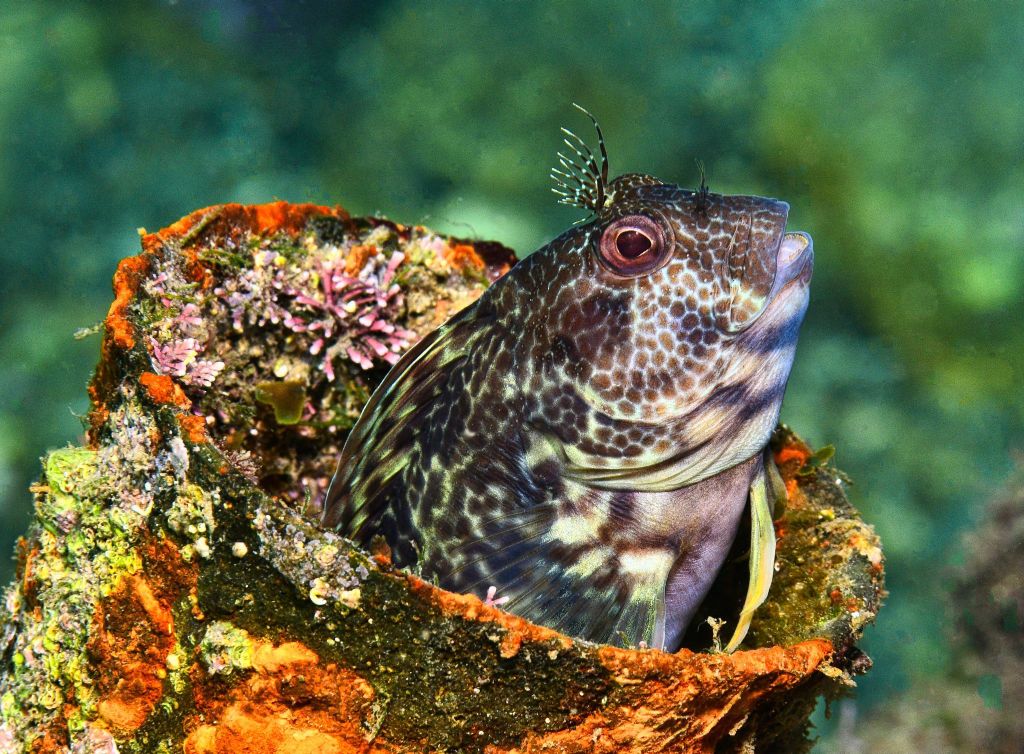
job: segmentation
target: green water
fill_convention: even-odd
[[[276,198],[343,204],[354,213],[378,213],[460,234],[499,238],[524,254],[559,232],[578,215],[554,203],[547,177],[563,125],[588,130],[569,103],[579,101],[600,117],[615,172],[642,171],[688,186],[697,182],[696,158],[706,163],[712,190],[772,195],[791,202],[791,225],[815,238],[816,266],[812,300],[782,417],[813,442],[838,446],[837,463],[857,481],[851,495],[885,540],[891,598],[863,645],[877,663],[855,696],[862,717],[903,690],[948,670],[946,588],[958,562],[962,533],[980,518],[986,498],[1006,479],[1024,442],[1024,368],[1023,49],[1024,3],[986,2],[590,3],[508,2],[16,2],[0,0],[0,480],[0,552],[8,552],[25,524],[39,454],[80,436],[85,384],[97,355],[98,339],[74,340],[73,331],[103,318],[115,261],[137,249],[136,227],[157,228],[200,206],[225,201],[258,202]]]

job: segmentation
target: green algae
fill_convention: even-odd
[[[256,400],[269,405],[273,408],[276,421],[283,425],[292,425],[300,422],[306,403],[307,397],[304,383],[292,380],[284,380],[272,382],[261,382],[256,384],[255,389]]]
[[[593,655],[578,647],[566,649],[558,641],[526,646],[513,658],[502,658],[499,644],[505,630],[494,625],[453,619],[411,595],[404,581],[375,569],[367,560],[357,608],[344,603],[344,590],[336,594],[336,600],[320,605],[310,598],[306,583],[288,580],[265,560],[257,559],[247,564],[223,562],[200,577],[200,592],[211,597],[203,609],[210,615],[230,615],[234,626],[245,627],[252,635],[295,636],[319,654],[323,661],[335,661],[356,671],[372,683],[378,698],[388,700],[387,707],[402,715],[380,714],[378,730],[390,740],[407,741],[429,740],[442,750],[477,751],[487,742],[512,742],[529,730],[558,730],[600,706],[613,687],[607,671]],[[298,561],[315,563],[317,547],[308,545],[324,534],[284,510],[273,514],[265,513],[262,525],[267,539],[276,531],[282,537],[273,544],[275,552],[289,539],[304,556],[294,559],[293,570],[299,568]]]
[[[251,669],[253,663],[254,647],[249,633],[227,621],[214,621],[207,626],[199,645],[199,656],[210,675],[224,674],[229,675],[235,671]]]
[[[776,570],[769,598],[758,611],[751,629],[750,642],[752,646],[790,645],[811,638],[829,638],[841,658],[851,649],[868,623],[873,621],[884,597],[884,562],[879,540],[873,529],[862,521],[843,490],[848,482],[841,473],[825,465],[833,451],[827,446],[809,458],[794,474],[799,481],[799,497],[788,504],[780,526]],[[780,428],[773,441],[776,448],[801,442],[789,429]]]
[[[479,751],[486,742],[512,742],[528,730],[558,730],[607,703],[615,685],[592,651],[580,644],[567,648],[557,641],[525,646],[513,657],[502,657],[501,640],[506,631],[497,625],[455,619],[411,594],[404,579],[380,571],[366,555],[352,549],[334,534],[320,530],[294,512],[271,501],[238,474],[219,474],[220,455],[208,447],[194,446],[191,468],[192,484],[217,486],[223,504],[216,510],[218,535],[209,564],[200,570],[198,600],[205,622],[183,618],[179,630],[184,651],[194,648],[206,668],[214,674],[244,672],[251,664],[252,641],[261,636],[276,642],[288,637],[300,640],[327,662],[336,662],[370,680],[380,704],[375,725],[380,734],[399,741],[431,740],[442,750]],[[135,736],[150,747],[172,735],[183,709],[158,710]],[[246,541],[249,549],[242,558],[232,553],[228,543]],[[321,598],[311,592],[318,582],[325,587]]]
[[[207,559],[210,553],[210,540],[216,528],[214,512],[219,505],[219,493],[216,489],[206,490],[192,482],[186,482],[178,488],[176,496],[163,515],[169,528],[187,542],[182,548],[182,553],[186,560],[191,560],[194,554]]]
[[[95,714],[97,700],[87,650],[95,608],[123,575],[136,572],[142,567],[133,536],[144,519],[140,514],[110,507],[109,501],[119,488],[124,470],[117,456],[83,448],[67,448],[51,452],[44,460],[41,484],[36,487],[35,526],[29,533],[26,578],[21,590],[9,589],[4,623],[18,627],[12,642],[14,660],[10,672],[0,677],[0,721],[21,740],[30,741],[38,736],[41,726],[71,702],[65,722],[71,736],[83,732]],[[139,410],[137,405],[129,407],[122,415]]]

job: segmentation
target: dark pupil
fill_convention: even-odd
[[[624,258],[631,259],[638,258],[650,249],[652,244],[651,239],[641,232],[634,230],[625,230],[617,235],[615,243],[618,251]]]

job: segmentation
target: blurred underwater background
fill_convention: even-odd
[[[79,440],[100,337],[74,338],[75,331],[103,320],[116,261],[138,251],[137,228],[159,229],[196,208],[222,202],[313,201],[465,236],[498,239],[525,255],[578,219],[578,211],[555,204],[548,177],[564,125],[589,138],[591,125],[569,104],[578,101],[599,117],[608,143],[613,173],[644,172],[693,188],[702,160],[713,192],[770,195],[791,203],[790,227],[811,233],[817,255],[812,297],[782,418],[814,445],[835,444],[837,465],[854,479],[850,497],[884,538],[890,598],[862,645],[876,663],[850,698],[821,715],[821,751],[880,751],[877,730],[897,737],[956,696],[949,715],[984,721],[1024,700],[1024,683],[1007,683],[1007,667],[1020,676],[1024,609],[1024,514],[1012,481],[1024,455],[1024,44],[1024,4],[1013,2],[840,2],[829,0],[609,3],[250,0],[103,3],[0,0],[0,498],[0,553],[10,553],[31,512],[30,486],[44,450]],[[988,584],[978,558],[998,552],[995,634],[976,638],[992,600],[972,600],[971,585]],[[1018,664],[987,667],[981,650],[964,663],[964,642],[990,647],[1003,641]],[[937,746],[971,747],[979,742],[947,716],[927,725],[952,726]],[[996,495],[1011,512],[965,543]],[[2,557],[0,579],[10,580],[14,562]]]

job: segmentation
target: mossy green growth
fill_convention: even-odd
[[[64,494],[73,494],[86,495],[95,488],[97,477],[97,452],[91,449],[78,447],[69,447],[51,452],[44,460],[44,471],[47,483],[53,488]]]
[[[199,645],[201,659],[211,675],[222,674],[230,674],[235,671],[246,670],[252,667],[254,648],[249,632],[226,621],[215,621],[208,626]]]
[[[97,606],[123,576],[141,570],[141,560],[135,548],[136,535],[145,520],[152,498],[132,481],[139,460],[153,460],[142,442],[126,444],[131,459],[114,452],[71,447],[54,451],[43,459],[43,477],[35,488],[35,521],[26,538],[22,578],[7,590],[1,624],[17,626],[9,647],[14,662],[0,680],[0,726],[17,740],[29,742],[61,714],[65,714],[68,731],[74,741],[95,716],[97,700],[86,650]],[[136,401],[126,401],[117,411],[122,434],[146,433],[147,420]]]
[[[884,595],[883,559],[879,540],[871,526],[863,522],[845,495],[846,480],[841,473],[825,464],[833,451],[827,447],[810,456],[794,474],[799,483],[799,489],[787,504],[784,516],[776,523],[778,534],[777,566],[769,597],[757,612],[747,642],[752,646],[790,645],[811,638],[826,638],[832,642],[840,657],[858,639],[866,623],[873,621]],[[800,441],[783,427],[775,434],[775,447]]]
[[[382,710],[377,721],[381,735],[393,741],[428,741],[440,751],[482,751],[486,742],[512,743],[529,730],[557,730],[603,706],[615,685],[594,652],[583,645],[565,646],[557,640],[536,644],[527,642],[513,654],[501,653],[506,630],[492,623],[462,620],[446,614],[413,592],[404,578],[380,571],[364,553],[349,549],[337,535],[323,530],[241,482],[232,489],[221,486],[222,497],[235,503],[218,518],[218,532],[256,533],[258,540],[243,559],[221,552],[212,567],[200,568],[198,593],[203,613],[220,623],[198,639],[201,660],[213,674],[249,666],[250,637],[266,638],[298,637],[325,662],[353,668],[372,684]],[[222,485],[233,481],[216,473],[216,458],[193,461],[195,477]],[[155,723],[143,732],[156,733]]]
[[[193,483],[184,483],[178,488],[176,496],[168,507],[165,516],[169,528],[190,543],[182,546],[182,553],[189,561],[194,553],[206,559],[210,554],[210,538],[215,528],[215,517],[214,512],[220,501],[219,492],[215,489],[208,491]]]
[[[829,569],[827,546],[822,548],[822,540],[812,533],[820,525],[834,519],[834,514],[823,510],[806,510],[790,506],[786,514],[787,532],[779,544],[788,550],[785,558],[780,557],[778,570],[774,577],[769,600],[759,609],[756,622],[752,627],[750,640],[758,646],[786,645],[817,636],[833,639],[824,628],[843,617],[844,610],[830,598],[831,582],[835,573]]]

